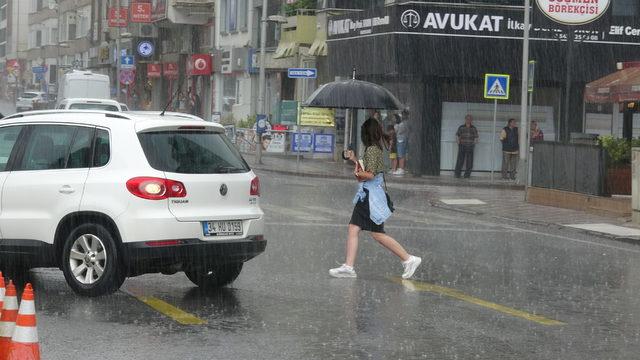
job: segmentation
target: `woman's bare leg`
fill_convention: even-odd
[[[354,266],[358,248],[358,238],[361,228],[356,225],[349,224],[348,231],[348,235],[346,247],[346,260],[345,264],[352,267]]]
[[[389,236],[384,233],[379,233],[371,232],[371,236],[382,245],[389,250],[399,257],[403,261],[409,260],[410,256],[406,251],[396,240]]]

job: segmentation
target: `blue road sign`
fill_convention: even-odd
[[[134,56],[132,55],[122,55],[121,58],[121,68],[131,68],[135,67],[135,63]]]
[[[40,74],[48,72],[47,71],[47,67],[45,66],[35,66],[33,67],[32,68],[32,73],[36,74]]]
[[[510,82],[510,75],[504,74],[485,74],[484,93],[484,98],[488,99],[505,100],[509,100]]]
[[[258,114],[256,117],[257,121],[256,122],[256,133],[261,134],[267,132],[268,128],[268,119],[267,115],[262,114]]]
[[[317,78],[317,69],[315,68],[289,68],[288,71],[288,78]]]

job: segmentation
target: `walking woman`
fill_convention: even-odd
[[[349,225],[346,249],[346,261],[342,266],[329,270],[330,276],[342,278],[353,278],[357,276],[354,267],[358,246],[359,234],[362,230],[370,232],[373,238],[401,259],[404,270],[401,278],[406,279],[411,277],[422,261],[420,257],[412,256],[394,239],[384,232],[384,222],[391,214],[387,201],[384,188],[383,133],[381,125],[374,119],[370,118],[362,125],[361,130],[362,141],[365,147],[363,159],[361,167],[352,151],[348,151],[345,157],[357,164],[355,174],[359,182],[359,187],[353,201],[355,205]]]

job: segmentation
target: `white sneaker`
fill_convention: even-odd
[[[401,176],[405,174],[405,170],[400,168],[401,169],[397,169],[395,173],[394,174],[394,175]]]
[[[404,273],[402,274],[402,278],[405,279],[412,277],[416,270],[419,266],[423,260],[419,257],[414,256],[410,256],[410,258],[402,263],[404,268]]]
[[[334,277],[339,278],[353,278],[357,277],[356,272],[355,272],[353,267],[344,264],[340,266],[341,267],[331,269],[329,270],[329,274]]]

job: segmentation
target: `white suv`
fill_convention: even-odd
[[[233,281],[240,273],[243,263],[265,251],[263,211],[259,207],[259,180],[227,138],[223,126],[166,114],[150,113],[133,114],[94,111],[52,110],[21,113],[4,118],[0,125],[0,269],[18,275],[33,267],[60,267],[71,288],[81,295],[94,296],[109,293],[118,289],[126,277],[152,272],[173,273],[183,270],[190,280],[201,287],[223,286]]]

